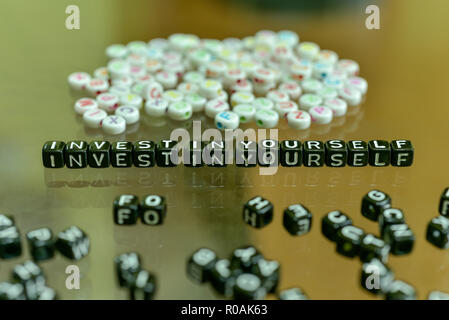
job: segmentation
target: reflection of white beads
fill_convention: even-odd
[[[331,122],[333,117],[332,111],[328,107],[322,106],[316,106],[312,108],[309,111],[310,116],[313,122],[315,122],[319,124],[327,124]]]
[[[295,110],[288,113],[286,118],[287,122],[290,127],[295,129],[304,130],[310,127],[311,123],[311,118],[308,112],[307,111],[299,110]]]
[[[239,124],[239,117],[235,112],[229,111],[225,111],[218,113],[215,117],[215,125],[216,125],[218,129],[234,129],[238,128]]]
[[[279,119],[279,115],[273,110],[266,110],[260,109],[256,111],[255,117],[256,123],[259,127],[264,128],[274,128],[278,123]]]
[[[168,108],[167,114],[171,119],[180,121],[189,119],[192,115],[192,106],[186,102],[182,101],[178,101],[180,102],[175,102],[170,104]]]
[[[240,123],[246,123],[252,121],[254,118],[256,113],[256,109],[253,105],[247,104],[239,104],[234,107],[233,110],[239,117]]]

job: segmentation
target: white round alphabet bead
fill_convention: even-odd
[[[239,104],[249,104],[253,102],[255,98],[253,94],[249,92],[245,92],[239,91],[231,95],[231,105],[234,106],[238,105]]]
[[[130,94],[132,93],[120,96],[120,104],[123,105],[130,105],[140,110],[142,108],[143,102],[143,98],[140,96],[136,94]]]
[[[311,77],[312,75],[312,66],[308,64],[304,64],[296,63],[291,66],[290,70],[290,74],[293,80],[298,81],[302,81]]]
[[[183,81],[189,83],[191,83],[199,85],[201,82],[205,80],[204,75],[199,72],[195,71],[190,71],[186,73],[185,73],[183,77]]]
[[[310,127],[311,123],[311,118],[308,112],[303,110],[295,110],[288,113],[286,118],[287,120],[288,125],[292,128],[300,130],[304,130]]]
[[[126,129],[126,123],[125,119],[119,116],[113,115],[104,118],[101,125],[103,130],[106,134],[115,135],[123,133]]]
[[[319,53],[320,52],[320,48],[316,43],[310,42],[303,42],[298,45],[297,50],[298,54],[300,58],[310,60],[314,60]]]
[[[98,104],[96,100],[89,98],[82,98],[78,100],[77,100],[74,105],[74,109],[76,113],[81,115],[85,113],[86,111],[93,110],[98,108]]]
[[[321,96],[324,99],[332,99],[337,97],[338,96],[338,92],[337,89],[329,87],[324,87],[317,91],[317,95]]]
[[[169,105],[167,113],[168,115],[171,119],[179,121],[186,120],[192,117],[192,106],[188,103],[184,101],[177,101],[179,102],[174,102]]]
[[[309,111],[310,116],[313,122],[320,124],[327,124],[331,122],[333,117],[333,114],[330,108],[323,106],[314,106],[316,107],[312,107]]]
[[[313,65],[313,75],[316,79],[320,79],[320,80],[324,79],[333,71],[334,67],[332,64],[324,62],[318,62]]]
[[[156,74],[155,78],[157,82],[161,84],[165,90],[171,89],[175,88],[177,83],[178,79],[175,73],[165,71],[161,71]]]
[[[357,76],[359,72],[359,65],[356,61],[348,59],[342,59],[338,61],[336,65],[336,69],[341,71],[345,73],[348,77],[355,76]]]
[[[291,101],[282,101],[284,102],[279,102],[275,104],[274,110],[278,113],[280,117],[283,117],[290,112],[296,110],[298,110],[298,108],[297,104]]]
[[[227,64],[222,61],[212,61],[207,64],[206,71],[206,77],[209,78],[218,78],[222,76],[226,72],[227,68]]]
[[[96,96],[107,91],[109,87],[109,85],[107,81],[100,79],[92,79],[87,83],[86,88],[87,92],[91,95],[95,97]]]
[[[127,44],[127,48],[129,51],[131,53],[145,55],[147,50],[147,45],[145,42],[141,41],[132,41]]]
[[[184,95],[181,91],[175,90],[168,90],[163,93],[163,99],[167,100],[169,104],[176,102],[182,101],[184,97]]]
[[[347,108],[347,104],[344,100],[337,98],[332,98],[334,99],[329,99],[325,100],[324,105],[332,110],[334,116],[337,117],[343,116],[346,114]]]
[[[145,107],[145,111],[149,116],[156,117],[160,117],[165,115],[167,111],[168,106],[168,102],[165,100],[161,98],[157,98],[155,99],[151,99],[146,102]]]
[[[368,88],[368,84],[366,80],[364,78],[358,77],[351,77],[346,80],[346,85],[350,87],[354,88],[358,90],[363,94],[366,94]]]
[[[97,96],[98,107],[108,112],[112,112],[116,110],[119,105],[119,98],[117,95],[109,93],[103,93]]]
[[[234,107],[232,111],[238,115],[240,124],[241,123],[246,123],[252,121],[254,118],[256,113],[256,109],[253,105],[249,104],[239,104]]]
[[[322,104],[323,100],[320,96],[313,94],[305,94],[301,96],[299,100],[299,104],[300,108],[307,111],[311,108],[315,106],[318,106]]]
[[[128,50],[125,45],[121,44],[115,44],[108,46],[106,49],[106,54],[109,59],[122,59],[126,57],[128,53]]]
[[[254,73],[253,80],[254,84],[260,85],[263,86],[268,84],[268,85],[272,84],[275,80],[275,74],[271,69],[261,68],[257,68]]]
[[[234,129],[238,128],[239,124],[239,117],[235,112],[229,111],[225,111],[218,113],[215,117],[215,124],[218,129]]]
[[[257,110],[262,109],[266,110],[270,110],[274,108],[274,104],[273,101],[267,98],[263,97],[259,97],[254,100],[253,104]]]
[[[335,75],[331,75],[327,77],[323,81],[323,83],[325,87],[333,88],[338,90],[342,89],[344,85],[344,81],[343,80],[339,78],[334,76]]]
[[[288,30],[282,30],[277,33],[278,40],[286,44],[291,47],[293,47],[297,45],[299,41],[299,37],[295,32]]]
[[[345,86],[344,88],[339,91],[339,96],[348,103],[349,106],[355,106],[360,104],[362,100],[362,93],[358,90],[354,88],[349,86]]]
[[[140,117],[140,115],[139,111],[136,107],[129,105],[125,105],[117,108],[115,112],[115,115],[120,116],[125,119],[127,125],[130,125],[135,123],[139,121]]]
[[[120,77],[128,75],[130,71],[130,66],[128,62],[124,60],[117,59],[115,60],[111,60],[108,64],[107,68],[110,76],[113,79],[120,78]]]
[[[199,94],[209,99],[213,99],[218,97],[223,90],[222,89],[222,85],[219,81],[211,79],[207,79],[200,83],[199,90]]]
[[[199,86],[195,83],[185,82],[183,82],[178,85],[177,90],[183,93],[183,94],[194,93],[198,92],[199,88]]]
[[[144,83],[143,85],[140,93],[143,99],[147,100],[162,98],[163,91],[163,87],[159,83],[155,82]]]
[[[305,94],[306,93],[317,93],[323,86],[322,82],[316,79],[305,79],[307,80],[302,81],[301,86]]]
[[[75,90],[81,90],[86,89],[87,84],[91,81],[91,79],[90,75],[84,72],[77,72],[70,74],[68,77],[68,82],[70,87]]]
[[[108,81],[109,79],[109,73],[106,67],[99,67],[101,68],[97,68],[93,73],[93,77],[96,78]]]
[[[204,107],[207,101],[207,99],[197,93],[193,92],[189,93],[187,93],[184,98],[184,100],[192,106],[192,108],[193,112],[197,112],[205,110],[204,109]]]
[[[279,116],[278,113],[273,110],[268,110],[260,109],[256,111],[255,117],[256,123],[259,127],[264,128],[273,128],[277,125],[279,120]]]
[[[289,95],[285,92],[277,90],[272,90],[267,93],[267,98],[273,101],[275,104],[279,102],[285,102],[289,101]]]
[[[90,110],[85,112],[83,115],[83,121],[86,127],[96,129],[96,128],[100,128],[103,120],[104,119],[108,116],[106,111],[99,109],[93,109],[95,110]]]
[[[302,93],[301,87],[295,82],[293,81],[289,81],[291,82],[286,82],[282,83],[279,87],[279,91],[286,92],[291,100],[297,100]]]
[[[205,108],[205,113],[209,118],[213,118],[214,119],[216,115],[217,114],[221,112],[229,110],[229,104],[226,102],[222,100],[217,98],[218,99],[214,99],[207,102]]]
[[[317,62],[321,62],[326,63],[333,65],[334,65],[337,63],[338,59],[339,58],[337,53],[333,51],[329,50],[321,50],[317,56],[316,59]]]

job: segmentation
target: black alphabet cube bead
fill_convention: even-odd
[[[106,168],[110,166],[111,161],[110,156],[111,144],[107,141],[94,141],[89,144],[88,151],[88,163],[89,167],[96,168]]]
[[[154,275],[145,270],[140,270],[137,274],[133,283],[130,288],[130,300],[152,300],[156,292],[156,279]]]
[[[227,155],[226,144],[224,141],[220,141],[212,141],[205,143],[203,151],[203,158],[204,162],[207,166],[214,167],[226,167],[227,163]]]
[[[84,141],[69,141],[66,146],[65,157],[65,162],[67,167],[73,169],[78,169],[87,167],[88,162],[87,160],[88,148],[88,144]]]
[[[176,167],[179,163],[179,158],[178,151],[176,147],[178,141],[170,140],[161,140],[156,147],[156,162],[158,166],[163,167]]]
[[[395,224],[386,227],[384,235],[384,241],[390,245],[390,252],[395,255],[402,255],[410,253],[413,249],[415,238],[414,234],[410,228],[405,224]]]
[[[241,167],[253,167],[257,166],[258,151],[257,150],[257,143],[254,141],[236,141],[235,160],[236,166]]]
[[[385,299],[388,300],[416,300],[416,291],[413,286],[403,281],[399,280],[394,280],[389,286],[387,291],[385,295]]]
[[[111,155],[111,163],[113,167],[131,167],[133,163],[133,144],[130,142],[123,141],[120,141],[112,143],[110,155]]]
[[[138,141],[134,144],[133,153],[133,163],[135,167],[142,168],[146,168],[155,166],[156,158],[156,146],[154,142],[147,140]]]
[[[440,198],[439,207],[439,213],[444,216],[448,217],[449,215],[449,188],[446,188],[443,192]]]
[[[141,260],[140,255],[134,252],[126,253],[121,254],[114,259],[115,268],[118,282],[120,287],[131,287],[135,281],[137,274],[141,269]]]
[[[213,250],[206,248],[201,248],[193,253],[187,263],[187,273],[190,278],[194,281],[200,283],[204,283],[210,280],[211,274],[212,269],[215,264],[217,260],[217,255]]]
[[[354,257],[360,254],[361,242],[365,234],[363,230],[357,227],[350,225],[342,227],[337,233],[336,246],[337,252],[347,257]]]
[[[291,289],[286,289],[279,292],[278,297],[281,300],[308,300],[308,298],[307,296],[302,289],[298,288],[289,288]]]
[[[236,283],[234,287],[234,300],[260,300],[264,299],[267,293],[266,289],[263,285],[262,280],[257,276],[251,273],[243,273],[236,277]]]
[[[34,261],[42,261],[50,259],[54,256],[55,250],[55,240],[52,231],[48,228],[41,228],[29,231],[26,235],[28,242],[30,250],[31,255]]]
[[[388,141],[380,140],[372,140],[368,142],[369,156],[369,162],[370,166],[374,166],[379,167],[386,166],[390,165],[391,151],[390,145]]]
[[[210,275],[210,282],[213,288],[220,294],[228,298],[232,297],[236,278],[237,275],[241,273],[241,270],[235,269],[237,270],[232,270],[230,260],[226,259],[221,259],[216,262],[211,270]]]
[[[273,206],[271,202],[259,196],[256,196],[248,201],[244,206],[243,211],[243,218],[246,223],[253,227],[257,228],[261,228],[265,226],[271,222],[273,218]]]
[[[184,165],[187,167],[192,167],[194,168],[201,167],[204,165],[202,157],[203,151],[203,147],[206,145],[200,141],[190,141],[188,147],[184,148],[183,153]]]
[[[139,200],[137,196],[133,195],[120,195],[114,200],[113,205],[113,210],[114,222],[119,225],[131,225],[136,224],[138,219],[140,210],[139,205]]]
[[[378,218],[382,211],[390,207],[391,207],[391,198],[385,193],[381,191],[377,190],[371,190],[363,197],[361,207],[361,211],[362,215],[369,219],[374,221],[378,221]]]
[[[391,147],[391,165],[400,167],[411,166],[413,162],[414,154],[414,148],[409,140],[394,140],[390,143]]]
[[[269,167],[278,166],[279,162],[279,142],[275,140],[261,140],[258,145],[258,164],[261,166],[265,167]]]
[[[311,228],[312,222],[312,214],[307,208],[300,204],[289,205],[291,206],[284,210],[283,220],[283,224],[286,230],[292,235],[301,235],[309,232]]]
[[[443,249],[449,248],[449,219],[444,216],[439,216],[432,219],[427,226],[426,239],[431,243],[437,247]]]
[[[369,152],[367,143],[363,141],[359,140],[352,140],[347,142],[348,154],[347,164],[350,166],[355,167],[360,167],[368,165],[369,157]]]
[[[347,162],[347,156],[348,152],[347,147],[345,142],[341,140],[330,140],[325,143],[326,157],[325,161],[327,166],[332,167],[344,167]]]
[[[294,167],[301,166],[303,157],[302,150],[302,145],[300,141],[296,140],[283,140],[280,145],[280,161],[282,166],[289,167]]]
[[[369,261],[362,264],[361,279],[361,286],[366,290],[374,294],[378,294],[385,293],[390,285],[394,280],[394,273],[387,266],[377,259],[373,259]]]
[[[167,210],[167,206],[165,198],[163,196],[155,195],[148,195],[143,198],[141,203],[140,210],[140,216],[144,224],[151,225],[157,225],[162,224],[166,216]]]
[[[4,214],[0,214],[0,230],[1,230],[14,226],[14,221],[13,217]]]
[[[234,250],[231,257],[231,268],[234,270],[241,270],[244,272],[251,272],[256,264],[257,264],[259,260],[263,258],[263,255],[253,246],[244,246]]]
[[[20,235],[19,230],[15,226],[11,226],[0,230],[0,259],[8,259],[17,257],[21,255],[22,251]]]
[[[371,234],[366,234],[362,239],[360,247],[360,260],[363,262],[368,262],[375,258],[385,263],[387,262],[389,253],[390,247],[385,241]]]
[[[325,215],[322,219],[321,229],[324,236],[328,239],[332,241],[337,241],[337,232],[345,226],[352,225],[352,220],[345,214],[340,211],[332,211]]]
[[[72,226],[58,233],[56,244],[56,249],[64,256],[69,259],[77,261],[81,259],[89,253],[90,247],[90,241],[87,235],[79,228],[75,226]]]
[[[324,166],[325,160],[325,148],[324,144],[320,141],[305,141],[303,145],[303,165],[307,167],[320,167]]]
[[[24,289],[22,284],[18,283],[0,282],[0,300],[25,300],[26,298]]]
[[[42,155],[43,163],[44,167],[51,168],[60,168],[64,167],[65,163],[65,159],[66,145],[64,142],[58,141],[47,141],[43,146],[42,151]]]
[[[278,261],[272,260],[267,260],[261,257],[253,267],[253,271],[252,273],[256,275],[261,279],[263,287],[269,292],[275,292],[277,288],[280,276],[280,265]]]
[[[380,233],[383,238],[384,236],[385,230],[387,226],[395,224],[401,224],[405,223],[405,218],[403,213],[401,209],[395,208],[388,208],[384,210],[383,210],[379,216],[378,218]]]
[[[40,293],[45,287],[46,280],[42,271],[39,266],[35,263],[31,261],[26,261],[25,263],[16,265],[13,269],[13,279],[23,285],[26,297],[30,300],[35,300],[39,298]]]

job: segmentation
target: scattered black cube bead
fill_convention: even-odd
[[[395,255],[402,255],[410,253],[412,250],[414,245],[415,237],[411,229],[405,224],[395,224],[386,227],[384,235],[384,241],[390,245],[390,252]]]
[[[37,300],[41,292],[45,287],[46,280],[42,271],[39,266],[35,263],[31,261],[26,261],[25,263],[16,265],[13,269],[13,279],[23,285],[25,294],[28,300]]]
[[[307,167],[320,167],[324,166],[325,160],[325,147],[322,141],[305,141],[303,144],[303,165]]]
[[[0,285],[0,300],[25,300],[26,298],[24,289],[22,284],[18,283],[1,282]]]
[[[387,208],[391,207],[391,198],[385,193],[381,191],[377,190],[371,190],[363,197],[361,205],[361,211],[362,215],[369,219],[373,221],[377,221],[379,216],[383,210],[387,209]]]
[[[280,276],[280,265],[278,261],[272,260],[267,260],[261,257],[253,267],[253,271],[252,273],[256,275],[260,278],[262,282],[262,286],[269,292],[275,292],[277,288]]]
[[[249,273],[243,273],[238,275],[236,279],[236,283],[234,287],[234,300],[260,300],[264,299],[267,293],[266,289],[263,285],[262,280],[257,276],[253,274]]]
[[[432,219],[427,226],[426,237],[427,240],[438,248],[445,249],[449,247],[449,219],[441,215]]]
[[[292,235],[301,235],[309,232],[311,228],[312,222],[312,214],[307,208],[300,204],[289,205],[291,206],[284,210],[283,220],[283,224],[286,230]]]
[[[111,157],[111,163],[113,167],[131,167],[133,163],[133,144],[130,142],[123,141],[113,142],[112,144],[110,153]]]
[[[321,230],[324,236],[328,239],[332,241],[337,241],[337,233],[341,228],[345,226],[352,225],[352,220],[348,216],[343,213],[339,211],[332,211],[322,218]]]
[[[151,225],[157,225],[162,224],[166,216],[167,208],[166,200],[163,196],[155,195],[148,195],[143,198],[140,207],[140,216],[144,224]]]
[[[354,257],[359,255],[360,251],[362,238],[366,235],[363,230],[357,227],[350,225],[342,227],[337,233],[336,246],[337,252],[347,257]]]
[[[232,297],[236,278],[241,272],[241,271],[237,269],[232,271],[230,260],[226,259],[221,259],[216,262],[211,270],[210,275],[210,282],[213,288],[220,294],[228,298]]]
[[[246,223],[253,227],[257,228],[261,228],[265,226],[271,222],[273,218],[273,206],[271,202],[259,196],[256,196],[248,201],[244,206],[243,211],[243,218]]]
[[[161,140],[156,147],[156,162],[158,166],[163,167],[176,167],[179,163],[179,158],[178,151],[176,146],[178,142],[173,140]]]
[[[0,259],[8,259],[17,257],[21,255],[22,251],[20,235],[19,230],[15,226],[11,226],[0,230]]]
[[[390,143],[391,147],[391,165],[400,167],[411,166],[413,162],[414,154],[414,148],[409,140],[394,140]]]
[[[369,152],[367,143],[363,141],[359,140],[352,140],[347,142],[348,154],[347,163],[349,166],[356,167],[368,166],[369,156]]]
[[[278,166],[279,162],[279,142],[275,140],[261,140],[258,145],[258,163],[260,166],[267,167],[274,167]]]
[[[115,224],[120,225],[131,225],[136,224],[139,216],[140,211],[139,204],[139,200],[137,196],[133,195],[120,195],[114,200],[113,205],[113,212],[114,220]]]
[[[381,213],[378,218],[380,233],[383,238],[384,234],[384,233],[387,226],[395,224],[401,224],[405,223],[405,218],[403,213],[401,209],[395,208],[388,208],[384,210]]]
[[[155,165],[156,157],[156,146],[154,142],[147,140],[138,141],[134,144],[133,153],[133,163],[135,167],[142,168],[152,167]]]
[[[212,269],[215,264],[217,260],[217,255],[213,250],[206,248],[201,248],[194,252],[187,263],[187,273],[190,278],[194,281],[200,283],[204,283],[210,280],[211,273]]]
[[[42,151],[42,155],[43,163],[44,167],[51,168],[60,168],[64,167],[65,163],[65,159],[66,145],[64,142],[58,141],[47,141],[43,146]]]
[[[87,167],[88,162],[87,160],[88,148],[88,144],[84,141],[69,141],[66,146],[65,157],[65,162],[67,167],[73,169],[78,169]]]
[[[130,300],[152,300],[156,292],[156,279],[154,275],[145,270],[140,270],[137,274],[134,281],[131,286],[129,290],[130,290]]]
[[[282,166],[289,167],[294,167],[301,166],[303,157],[302,150],[302,145],[300,141],[296,140],[283,140],[280,145],[280,162]]]
[[[140,255],[134,252],[126,253],[121,254],[114,259],[115,268],[118,282],[120,287],[130,287],[135,281],[137,273],[141,270],[141,260]]]
[[[64,256],[69,259],[74,260],[80,260],[89,253],[90,247],[90,242],[88,236],[79,228],[75,226],[72,226],[58,233],[56,244],[56,249]]]
[[[55,242],[52,231],[48,228],[40,228],[28,232],[26,235],[28,242],[30,250],[31,255],[34,261],[42,261],[50,259],[54,256],[55,250]]]
[[[289,288],[291,289],[286,289],[279,292],[278,297],[281,300],[308,300],[308,298],[306,294],[304,293],[302,289],[298,288]]]
[[[231,257],[231,269],[236,270],[241,270],[244,272],[251,272],[259,260],[263,258],[263,255],[253,246],[243,246],[245,247],[240,247],[234,250]]]
[[[206,165],[210,167],[226,167],[227,163],[227,156],[226,143],[223,141],[210,141],[205,144],[203,151],[203,158]]]
[[[367,234],[361,239],[360,252],[359,256],[362,262],[368,262],[375,258],[383,262],[383,263],[387,262],[389,253],[390,247],[385,241],[371,234]]]
[[[184,148],[183,153],[184,165],[187,167],[194,167],[192,168],[202,167],[204,163],[202,158],[204,143],[200,141],[197,141],[193,140],[195,141],[190,141],[188,147]]]
[[[241,167],[253,167],[257,166],[258,151],[257,150],[257,143],[254,141],[238,141],[236,144],[235,156],[235,160],[236,166]]]
[[[389,286],[387,291],[385,295],[385,299],[388,300],[415,300],[416,298],[416,290],[409,284],[403,281],[399,280],[394,280]]]
[[[449,216],[449,188],[446,188],[443,192],[440,198],[439,207],[439,213],[444,216]]]
[[[0,214],[0,230],[1,230],[14,226],[14,221],[13,217],[4,214]]]
[[[110,166],[111,161],[110,156],[111,144],[107,141],[94,141],[89,144],[88,151],[88,163],[89,167],[96,168],[106,168]]]
[[[394,273],[387,266],[377,259],[373,259],[370,261],[362,264],[361,277],[361,286],[366,290],[374,294],[378,294],[385,293],[390,285],[394,280]]]
[[[348,150],[345,142],[341,140],[330,140],[325,143],[325,148],[326,158],[325,160],[326,166],[333,167],[343,167],[346,165],[347,161]]]
[[[391,150],[389,142],[382,140],[372,140],[368,142],[369,156],[369,162],[370,166],[374,166],[378,167],[387,166],[390,164]]]

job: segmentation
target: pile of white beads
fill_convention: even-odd
[[[92,75],[82,72],[73,73],[68,78],[69,85],[76,90],[84,90],[91,97],[79,99],[74,106],[75,112],[83,116],[84,124],[90,128],[102,128],[106,134],[119,134],[125,131],[126,127],[139,121],[142,107],[150,117],[166,116],[179,121],[191,119],[193,112],[204,112],[206,116],[213,118],[218,129],[236,129],[242,123],[254,121],[261,128],[275,128],[281,118],[285,118],[290,127],[301,130],[309,128],[312,122],[323,124],[330,123],[333,118],[345,115],[348,107],[359,105],[367,89],[367,80],[358,77],[359,67],[357,62],[347,59],[339,59],[337,53],[329,50],[323,50],[314,42],[300,42],[297,34],[291,31],[274,32],[265,30],[243,39],[228,38],[221,41],[213,39],[201,39],[191,34],[173,34],[167,39],[154,39],[149,42],[134,41],[126,45],[117,44],[109,46],[105,52],[110,60],[106,67],[97,68]]]

